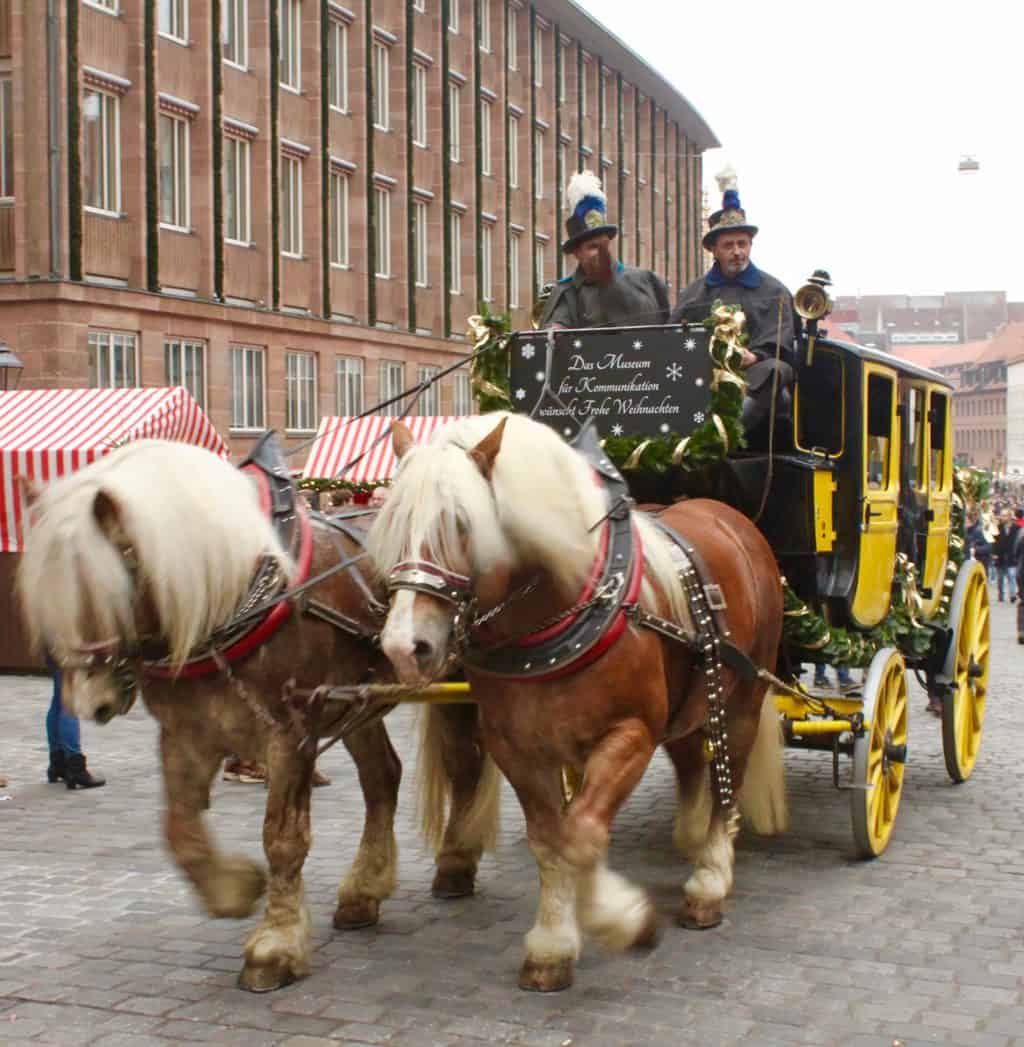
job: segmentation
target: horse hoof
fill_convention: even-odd
[[[546,993],[563,991],[573,984],[573,961],[567,958],[553,963],[542,963],[528,959],[524,961],[519,977],[519,987],[523,990]]]
[[[333,918],[333,926],[339,930],[353,930],[373,926],[379,922],[380,904],[377,899],[369,898],[359,898],[339,902]]]
[[[652,950],[658,943],[660,936],[660,924],[657,911],[651,906],[644,923],[633,942],[632,948],[638,950]]]
[[[251,915],[264,892],[267,875],[261,866],[245,858],[231,857],[222,860],[216,867],[203,889],[209,915],[218,918],[245,918]]]
[[[435,898],[444,899],[455,899],[474,895],[475,889],[475,876],[473,872],[466,870],[458,870],[446,871],[438,870],[434,878],[432,886],[432,894]]]
[[[258,965],[247,963],[243,968],[238,979],[239,988],[254,993],[268,993],[292,984],[297,979],[297,975],[287,964],[280,962]]]
[[[716,927],[722,922],[723,916],[720,903],[714,902],[700,902],[686,898],[678,918],[679,925],[689,930],[706,930]]]

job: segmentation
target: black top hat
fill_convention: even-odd
[[[590,170],[573,174],[566,191],[569,215],[566,221],[567,238],[562,247],[563,253],[570,253],[581,243],[592,236],[604,234],[614,238],[619,230],[616,225],[608,223],[606,213],[606,198],[599,179]]]

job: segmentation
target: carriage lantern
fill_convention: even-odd
[[[832,310],[832,301],[826,289],[832,284],[828,271],[819,269],[814,271],[809,279],[794,295],[794,308],[806,323],[808,336],[807,349],[807,365],[812,365],[815,341],[818,334],[818,323]]]
[[[10,391],[16,389],[24,367],[24,363],[10,349],[6,343],[0,341],[0,391]]]

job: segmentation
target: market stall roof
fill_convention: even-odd
[[[122,442],[148,437],[188,442],[225,456],[228,448],[197,402],[184,388],[31,390],[0,393],[0,552],[15,552],[21,548],[23,508],[16,477],[20,475],[45,483],[72,472],[106,454]]]
[[[370,483],[387,480],[392,477],[396,463],[388,433],[394,418],[376,415],[363,417],[322,417],[316,439],[312,446],[303,473],[304,478],[328,479],[335,478],[353,483]],[[423,443],[437,430],[458,418],[447,416],[418,416],[403,419],[417,443]],[[344,467],[358,458],[358,462],[342,474]]]

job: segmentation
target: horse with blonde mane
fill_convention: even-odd
[[[375,644],[381,596],[365,566],[358,529],[287,504],[284,514],[305,538],[286,550],[258,497],[256,479],[205,450],[180,443],[146,440],[132,443],[39,491],[25,487],[31,517],[18,580],[24,613],[33,638],[65,669],[64,701],[71,714],[105,723],[132,706],[138,681],[145,706],[158,722],[165,791],[165,837],[172,855],[212,917],[246,917],[267,888],[266,914],[247,940],[239,985],[253,991],[270,991],[309,973],[310,920],[304,900],[302,869],[310,843],[310,795],[317,737],[335,734],[340,715],[323,710],[317,720],[297,716],[286,692],[390,677],[390,669]],[[435,798],[450,801],[451,818],[434,831],[439,845],[434,891],[442,897],[471,893],[481,850],[493,843],[500,783],[481,753],[474,710],[458,709],[444,715],[445,753],[430,765]],[[339,889],[334,927],[347,930],[377,923],[381,904],[395,888],[397,851],[393,827],[402,765],[379,718],[341,736],[357,767],[367,811],[359,850]],[[249,859],[221,854],[203,823],[212,781],[227,754],[267,764],[268,787],[263,839],[269,874]],[[223,652],[234,640],[217,641],[252,601],[254,579],[277,572],[285,585],[296,578],[297,556],[316,585],[284,613],[279,627],[231,665]],[[198,653],[215,664],[193,673]],[[301,613],[315,595],[319,616]]]
[[[649,517],[609,502],[591,464],[551,430],[522,416],[490,414],[452,422],[427,445],[415,447],[408,429],[396,422],[392,439],[400,464],[389,498],[369,532],[368,548],[393,593],[381,643],[402,682],[418,686],[444,673],[453,658],[460,656],[481,712],[486,747],[519,796],[540,878],[539,908],[519,977],[520,987],[543,992],[570,986],[583,932],[610,948],[647,947],[657,939],[657,914],[646,893],[606,867],[612,820],[640,779],[658,744],[664,744],[677,774],[679,799],[674,838],[694,868],[685,885],[680,923],[701,928],[717,924],[733,880],[733,814],[712,782],[704,750],[713,737],[707,667],[680,635],[695,635],[680,570],[669,541]],[[721,503],[697,500],[673,504],[659,519],[687,536],[726,600],[732,650],[759,666],[775,665],[782,624],[782,586],[771,549],[752,522]],[[726,744],[721,759],[748,819],[759,832],[778,831],[786,822],[781,732],[764,684],[757,675],[726,666],[720,675]],[[585,617],[625,587],[630,589],[631,616],[588,653]],[[632,566],[606,530],[616,517],[633,536]],[[622,559],[614,586],[595,587],[597,564]],[[566,767],[580,784],[566,806],[561,785]],[[580,637],[563,643],[584,653],[560,657],[555,646],[563,636]],[[661,621],[661,632],[637,626]]]

